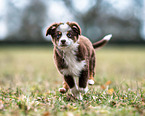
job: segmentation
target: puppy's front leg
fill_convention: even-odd
[[[88,70],[86,69],[87,70],[82,70],[80,75],[79,78],[79,91],[83,93],[86,93],[88,90]]]
[[[72,94],[73,94],[73,96],[80,100],[82,100],[82,98],[81,94],[78,89],[78,86],[77,86],[75,78],[71,77],[73,76],[68,75],[66,76],[64,76],[64,78],[68,85]]]
[[[64,80],[63,85],[63,87],[61,88],[59,88],[59,92],[63,94],[64,93],[66,93],[69,89],[68,85]]]
[[[70,89],[74,87],[75,86],[75,82],[72,76],[70,75],[64,75],[64,79],[68,85]]]

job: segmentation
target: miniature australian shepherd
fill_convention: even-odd
[[[97,42],[92,44],[90,40],[86,37],[82,35],[81,34],[81,30],[79,25],[75,22],[69,22],[65,23],[55,23],[53,24],[49,27],[48,28],[46,32],[46,36],[51,35],[52,39],[52,42],[54,46],[54,59],[56,66],[58,70],[63,76],[64,80],[63,85],[63,87],[58,89],[61,93],[65,93],[70,89],[71,92],[74,97],[80,100],[82,100],[83,99],[81,95],[81,93],[86,93],[88,90],[88,84],[91,85],[95,84],[94,83],[94,77],[95,71],[94,73],[95,65],[95,59],[96,61],[95,54],[95,49],[99,48],[103,46],[111,39],[112,35],[110,34],[106,36],[101,40]]]

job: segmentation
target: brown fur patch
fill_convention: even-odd
[[[78,35],[81,35],[81,30],[79,25],[75,22],[69,22],[65,23],[68,24],[77,35],[78,38]]]

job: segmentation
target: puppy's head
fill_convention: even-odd
[[[74,22],[68,22],[66,23],[55,23],[53,24],[49,27],[48,28],[46,32],[46,36],[49,35],[51,35],[53,44],[59,48],[62,49],[72,46],[78,39],[79,35],[81,34],[81,30],[78,24]]]

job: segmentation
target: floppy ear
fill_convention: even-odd
[[[57,23],[52,24],[49,28],[48,26],[46,33],[46,36],[51,35],[52,35],[56,32],[55,31],[59,24]]]
[[[71,27],[73,31],[77,33],[79,35],[81,35],[81,30],[79,25],[75,22],[67,22],[67,24]]]

